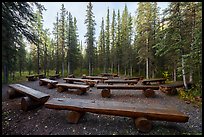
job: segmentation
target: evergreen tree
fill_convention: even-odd
[[[87,6],[87,8],[86,12],[87,12],[86,16],[85,23],[87,27],[87,33],[85,34],[87,47],[86,52],[87,59],[89,71],[89,75],[92,75],[93,73],[94,58],[95,54],[94,52],[95,50],[94,44],[95,40],[94,33],[95,35],[95,27],[94,27],[96,24],[94,18],[93,11],[92,13],[93,6],[90,1]]]

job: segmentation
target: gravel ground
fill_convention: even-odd
[[[197,107],[192,104],[186,104],[185,101],[179,99],[178,96],[169,96],[159,91],[160,90],[156,91],[156,96],[153,98],[147,98],[143,95],[141,90],[133,91],[135,90],[111,90],[111,98],[102,98],[100,94],[100,90],[94,87],[89,90],[86,94],[82,95],[78,95],[74,92],[67,91],[60,93],[57,92],[56,89],[49,89],[45,86],[39,86],[39,80],[30,82],[30,81],[19,83],[40,91],[46,93],[50,94],[51,97],[49,99],[57,97],[68,98],[76,98],[87,99],[102,100],[124,102],[128,102],[132,104],[138,104],[151,107],[166,107],[175,108],[189,116],[189,121],[185,123],[181,123],[161,121],[152,121],[153,129],[148,133],[142,133],[137,130],[134,123],[133,119],[128,117],[115,116],[99,114],[90,113],[86,113],[80,120],[77,124],[71,124],[66,121],[65,117],[68,110],[57,110],[45,108],[44,106],[25,112],[20,109],[21,98],[9,99],[6,91],[8,90],[8,85],[2,85],[2,134],[5,135],[190,135],[202,135],[202,108]],[[56,80],[60,83],[64,83],[65,81],[61,79]]]

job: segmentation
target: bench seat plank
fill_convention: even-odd
[[[122,89],[120,90],[127,89],[141,89],[142,90],[150,88],[156,90],[160,89],[159,88],[159,86],[155,85],[97,85],[97,87],[96,85],[97,89]]]
[[[20,84],[12,84],[10,85],[9,86],[9,87],[14,89],[21,93],[34,99],[35,100],[40,100],[38,101],[42,100],[47,99],[51,96],[47,94],[33,89]]]
[[[67,87],[73,89],[86,89],[90,87],[89,85],[85,85],[75,84],[63,83],[59,83],[55,85],[58,87],[60,86],[63,87]]]
[[[75,82],[73,81],[78,82],[84,82],[84,83],[88,81],[90,82],[99,83],[99,80],[95,80],[87,79],[73,78],[64,78],[62,79],[67,81],[71,81]]]
[[[58,98],[53,98],[45,103],[45,107],[52,109],[69,110],[81,112],[88,112],[100,114],[114,115],[119,116],[123,116],[135,118],[140,117],[144,117],[150,120],[162,120],[174,122],[187,122],[189,118],[189,117],[175,109],[159,108],[150,108],[133,104],[121,102],[107,101],[103,101],[83,99],[78,99]]]
[[[146,85],[148,83],[153,83],[151,82],[155,83],[156,82],[160,84],[165,83],[166,79],[164,78],[157,78],[153,79],[144,79],[142,80],[142,84]]]
[[[132,83],[137,84],[139,82],[136,80],[105,80],[104,83]]]
[[[57,84],[58,82],[59,81],[52,80],[45,78],[43,79],[41,79],[39,80],[47,83]]]

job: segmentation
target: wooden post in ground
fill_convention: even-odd
[[[155,95],[155,91],[152,89],[145,89],[147,90],[143,90],[143,94],[147,97],[154,97]]]
[[[141,132],[147,133],[148,132],[152,129],[152,125],[151,121],[146,119],[147,118],[141,117],[137,118],[136,117],[135,122],[136,128]]]
[[[38,107],[43,103],[39,101],[36,101],[32,99],[29,97],[23,97],[21,101],[21,108],[23,111],[27,111]]]
[[[110,91],[110,89],[103,89],[101,92],[101,96],[104,98],[109,98],[111,96]]]
[[[66,119],[69,123],[74,123],[74,124],[78,123],[78,122],[80,119],[85,113],[85,112],[69,111],[67,114]]]

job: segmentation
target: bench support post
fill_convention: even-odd
[[[111,96],[110,91],[110,89],[104,89],[101,91],[101,95],[104,99],[105,97],[109,98]]]
[[[51,83],[48,83],[47,86],[49,89],[55,88],[55,85]]]
[[[58,86],[57,89],[58,92],[62,92],[65,91],[65,88],[61,86]]]
[[[80,119],[85,113],[85,112],[69,111],[67,114],[66,119],[69,123],[73,123],[74,124],[78,123],[78,122]]]
[[[29,97],[23,97],[21,101],[21,108],[23,111],[27,111],[38,107],[43,103],[39,101],[36,101],[32,99]]]
[[[9,88],[7,92],[8,94],[9,99],[12,99],[16,97],[23,97],[24,95],[16,91],[14,90],[16,89],[10,88]]]
[[[143,93],[146,97],[154,97],[155,95],[155,91],[152,89],[145,89],[144,88]]]
[[[151,121],[146,119],[147,118],[141,117],[137,118],[135,120],[135,125],[137,129],[141,132],[148,132],[152,129],[152,125]]]

